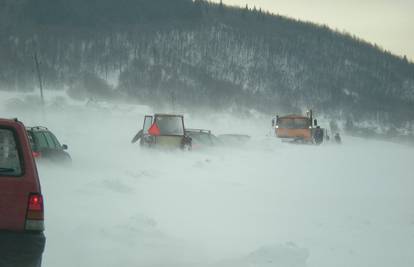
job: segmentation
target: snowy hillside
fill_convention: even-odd
[[[123,0],[121,5],[118,0],[87,1],[83,0],[3,0],[0,5],[0,90],[34,91],[38,84],[32,55],[37,52],[46,89],[69,88],[72,96],[79,98],[128,98],[146,104],[161,104],[173,97],[176,104],[186,107],[201,107],[216,110],[223,110],[232,105],[256,109],[268,113],[279,111],[293,112],[298,110],[312,108],[324,113],[332,118],[359,122],[374,121],[381,126],[412,130],[414,111],[414,64],[405,58],[393,55],[376,45],[369,43],[349,34],[332,30],[328,27],[272,14],[252,7],[242,8],[229,7],[202,0]]]
[[[414,177],[412,173],[413,148],[390,143],[345,137],[343,145],[306,146],[283,144],[277,139],[267,136],[269,118],[259,115],[249,118],[236,118],[223,114],[196,116],[186,113],[186,126],[212,129],[216,133],[243,133],[252,135],[252,141],[248,145],[240,147],[217,147],[204,151],[182,152],[166,152],[147,150],[130,144],[130,140],[142,124],[143,115],[158,111],[144,106],[98,102],[74,101],[63,95],[48,93],[45,116],[32,104],[37,98],[22,94],[2,92],[0,96],[0,117],[17,117],[27,125],[44,125],[53,131],[63,143],[67,144],[74,163],[69,167],[57,167],[42,161],[38,166],[45,200],[47,243],[42,267],[103,266],[221,266],[226,267],[263,266],[321,267],[414,266],[414,210]]]

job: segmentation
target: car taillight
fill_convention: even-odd
[[[34,158],[38,158],[41,157],[41,153],[39,152],[37,152],[33,151],[32,154]]]
[[[43,211],[43,199],[41,195],[39,194],[31,194],[29,200],[29,208],[28,206],[29,211]]]
[[[43,198],[41,194],[37,193],[33,193],[29,195],[28,208],[27,207],[26,224],[25,229],[29,231],[43,231],[44,229],[44,213]]]

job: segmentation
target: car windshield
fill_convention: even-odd
[[[55,136],[50,132],[42,131],[32,131],[30,137],[32,145],[33,150],[52,149],[59,149],[62,147],[61,146],[59,142]]]
[[[179,116],[158,116],[157,118],[156,116],[156,121],[157,125],[160,130],[160,134],[163,135],[184,135],[183,117]]]
[[[18,154],[17,142],[12,130],[0,128],[0,176],[20,176],[22,173],[21,163],[19,153]]]
[[[34,142],[35,146],[37,150],[42,150],[40,149],[48,148],[49,146],[45,136],[42,132],[35,132],[35,131],[33,132]]]
[[[278,125],[281,128],[296,129],[302,129],[309,128],[310,124],[309,119],[307,118],[282,118],[284,119],[279,119],[278,124]]]
[[[61,146],[56,137],[50,132],[44,132],[44,134],[48,143],[49,147],[49,148],[56,149],[60,149],[61,147]]]

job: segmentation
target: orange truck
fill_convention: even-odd
[[[282,138],[290,141],[304,143],[313,143],[315,138],[315,131],[320,129],[317,125],[317,119],[313,120],[313,116],[312,111],[308,111],[306,115],[296,115],[276,116],[272,121],[272,125],[275,130],[275,134],[278,138]]]

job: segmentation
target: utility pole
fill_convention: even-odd
[[[40,70],[40,66],[37,55],[37,52],[35,52],[34,57],[38,79],[40,91],[41,101],[42,107],[43,109],[45,104],[43,90],[43,85],[42,78]]]
[[[174,91],[171,91],[170,95],[171,99],[172,109],[174,113],[175,111],[176,98],[174,92]]]

